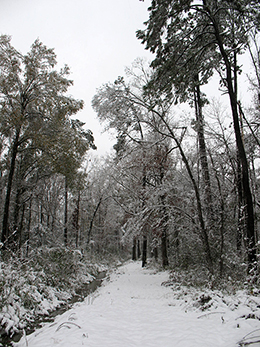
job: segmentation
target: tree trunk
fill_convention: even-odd
[[[153,255],[156,262],[158,261],[158,249],[156,245],[153,250]]]
[[[20,248],[20,239],[21,223],[23,222],[24,214],[25,203],[22,203],[22,210],[21,207],[21,197],[25,190],[25,189],[21,187],[17,189],[15,200],[14,210],[13,225],[13,229],[15,232],[13,235],[12,239],[8,240],[10,241],[8,242],[12,244],[9,246],[15,250],[19,250]],[[20,221],[19,223],[19,219],[20,217]]]
[[[8,245],[9,227],[9,214],[10,202],[12,187],[13,180],[17,155],[18,151],[20,132],[20,128],[18,128],[16,132],[12,147],[11,157],[10,168],[9,172],[8,179],[6,194],[4,208],[3,220],[2,225],[2,232],[1,241],[3,245],[2,248],[4,250],[6,249]]]
[[[165,196],[163,195],[159,198],[161,198],[162,208],[162,212],[163,216],[162,221],[163,221],[162,226],[161,245],[162,262],[162,266],[165,267],[169,265],[167,250],[167,244],[168,236],[167,238],[168,220],[168,215],[167,210],[165,204]]]
[[[139,259],[141,256],[140,241],[138,238],[137,245],[137,258]]]
[[[225,217],[225,201],[224,196],[222,190],[222,186],[219,177],[218,171],[215,166],[213,158],[209,150],[209,154],[217,183],[219,195],[219,210],[217,214],[219,217],[219,221],[220,241],[219,262],[219,269],[220,277],[221,279],[223,275],[224,265],[223,257],[224,253],[224,247]]]
[[[250,161],[251,163],[251,168],[250,172],[252,173],[251,176],[251,180],[253,187],[253,200],[255,215],[255,232],[256,244],[258,244],[258,218],[256,212],[257,201],[256,197],[258,196],[258,191],[257,176],[256,174],[254,157],[253,154]]]
[[[242,184],[245,202],[246,212],[246,238],[248,261],[248,272],[255,266],[256,258],[255,231],[254,222],[254,212],[252,195],[250,187],[249,179],[248,164],[246,154],[242,137],[240,129],[237,102],[236,93],[233,87],[232,80],[232,71],[230,62],[226,53],[223,46],[222,40],[220,35],[216,35],[219,43],[220,50],[224,60],[226,68],[226,78],[229,97],[232,112],[234,129],[236,139],[236,143],[242,168]]]
[[[76,200],[76,205],[72,218],[73,227],[75,232],[75,244],[77,249],[79,245],[79,219],[80,201],[80,189],[78,192],[77,202]]]
[[[226,80],[232,113],[234,130],[235,133],[236,143],[242,167],[242,184],[244,196],[246,207],[246,238],[248,261],[248,271],[255,268],[256,258],[255,229],[254,231],[254,220],[253,201],[250,186],[249,180],[248,163],[242,138],[240,129],[238,109],[237,99],[236,94],[236,90],[233,86],[232,72],[231,63],[227,54],[224,47],[218,24],[213,17],[212,21],[213,27],[214,25],[216,39],[225,65],[226,71]]]
[[[68,244],[67,223],[68,225],[68,186],[67,177],[65,177],[65,187],[64,204],[64,244],[66,248]]]
[[[24,217],[25,211],[25,202],[23,202],[22,206],[22,210],[21,214],[20,221],[18,229],[17,238],[17,245],[18,249],[16,250],[20,251],[22,246],[22,240],[23,232],[22,234],[23,228]]]
[[[92,219],[91,219],[89,228],[87,238],[87,244],[89,244],[90,240],[90,238],[92,230],[95,217],[101,204],[103,197],[104,196],[101,196],[97,205],[93,214]]]
[[[241,162],[239,153],[237,150],[237,182],[238,204],[238,215],[237,236],[237,250],[240,252],[242,248],[242,242],[243,238],[245,235],[245,221],[246,219],[244,205],[245,207],[245,201],[243,195],[242,177]],[[237,54],[235,50],[233,54],[234,56],[234,61],[233,76],[234,94],[237,101],[238,95],[238,90],[237,69]],[[242,116],[240,111],[240,123],[242,131],[242,140],[243,138],[243,129]]]
[[[28,216],[27,233],[27,237],[26,244],[27,242],[26,249],[26,254],[27,258],[29,254],[30,238],[30,232],[31,222],[32,202],[32,198],[30,198],[29,208],[28,209],[29,211]]]
[[[208,238],[208,234],[205,225],[202,211],[202,207],[200,195],[199,190],[193,175],[188,161],[180,143],[174,135],[172,131],[171,132],[171,133],[175,142],[178,147],[183,161],[186,167],[187,171],[192,183],[195,193],[196,200],[197,206],[198,216],[200,227],[200,237],[204,248],[206,261],[209,270],[213,275],[213,264],[210,247]]]
[[[143,238],[142,253],[142,267],[145,267],[147,263],[147,225],[145,224],[142,229]],[[146,189],[146,170],[145,166],[143,166],[142,182],[142,186],[144,193]],[[145,151],[144,150],[143,153],[144,159],[146,155]],[[143,200],[143,207],[145,204],[145,198]],[[143,136],[141,136],[141,137],[143,141]],[[145,196],[145,194],[143,195]]]
[[[174,241],[175,257],[175,264],[177,265],[179,262],[180,255],[180,251],[179,246],[180,246],[179,235],[179,231],[177,226],[175,226],[174,229]]]
[[[196,128],[198,136],[199,150],[199,156],[201,165],[202,177],[204,186],[205,196],[205,204],[208,218],[211,223],[213,222],[213,213],[212,200],[211,185],[210,180],[209,169],[207,157],[205,140],[204,131],[204,119],[202,111],[202,104],[200,87],[199,82],[199,77],[197,74],[195,77],[195,82],[196,84],[194,94],[195,107],[196,119]]]
[[[137,260],[136,253],[137,249],[136,251],[137,244],[136,246],[136,239],[134,236],[133,240],[132,251],[132,259],[133,261]]]
[[[163,231],[161,238],[161,244],[162,260],[162,266],[165,267],[169,265],[167,250],[167,227],[165,227],[164,226]]]
[[[243,198],[242,177],[241,167],[241,163],[238,152],[237,155],[237,176],[236,180],[237,190],[237,232],[236,242],[237,250],[240,253],[242,248],[242,243],[244,232],[244,222],[243,224],[244,207],[245,203]]]
[[[196,199],[197,207],[198,217],[200,228],[200,236],[202,243],[204,249],[207,266],[211,274],[213,274],[213,264],[210,247],[208,237],[207,229],[206,229],[202,211],[202,208],[201,199],[198,187],[187,158],[183,150],[180,142],[175,135],[172,128],[169,125],[166,121],[162,114],[161,114],[155,110],[153,110],[159,117],[168,130],[170,135],[175,142],[184,163],[187,171],[192,183],[194,190]]]
[[[14,204],[13,221],[13,229],[16,230],[18,229],[18,224],[20,208],[20,203],[21,189],[18,188],[16,191],[15,201]]]
[[[246,214],[246,239],[248,256],[249,270],[255,265],[253,265],[256,261],[255,235],[254,224],[254,217],[253,202],[252,195],[250,187],[249,178],[248,163],[243,143],[239,125],[239,119],[237,109],[237,103],[235,99],[234,94],[231,87],[233,82],[228,78],[229,91],[230,99],[232,110],[234,126],[235,133],[237,146],[242,166],[242,184],[245,202]]]
[[[145,235],[143,235],[143,240],[142,255],[142,267],[145,267],[147,263],[147,236]]]

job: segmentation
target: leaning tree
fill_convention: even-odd
[[[205,0],[201,1],[183,0],[153,0],[149,9],[150,13],[149,20],[145,23],[147,27],[144,31],[138,30],[137,36],[148,49],[157,55],[151,64],[155,71],[154,77],[149,84],[150,89],[158,89],[171,96],[173,87],[178,99],[185,99],[190,88],[198,85],[195,80],[199,78],[200,84],[206,84],[216,69],[220,75],[222,84],[229,96],[239,161],[238,165],[242,173],[242,184],[246,213],[246,237],[249,271],[253,266],[256,260],[256,249],[254,223],[254,214],[252,196],[250,185],[248,163],[240,127],[237,93],[238,83],[237,75],[239,70],[237,60],[238,55],[245,50],[248,42],[248,36],[252,28],[259,29],[260,5],[258,1],[245,1]]]

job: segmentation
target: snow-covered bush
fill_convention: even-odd
[[[45,247],[35,250],[28,259],[24,260],[14,257],[5,262],[0,262],[0,325],[5,329],[6,333],[11,334],[17,330],[22,328],[36,316],[46,314],[60,305],[70,298],[75,292],[75,290],[83,284],[90,282],[96,274],[101,270],[97,263],[93,263],[93,259],[89,260],[78,251],[69,249],[62,247],[57,247],[49,248]]]

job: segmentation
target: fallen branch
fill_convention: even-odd
[[[259,340],[245,342],[241,342],[240,340],[239,344],[239,347],[243,347],[255,344],[260,342],[260,338]]]
[[[238,343],[238,345],[239,347],[243,347],[248,346],[253,344],[258,343],[260,342],[260,337],[259,335],[255,336],[249,336],[255,333],[256,332],[260,331],[260,329],[255,329],[257,330],[254,330],[243,337]],[[251,340],[254,339],[256,340]]]
[[[71,328],[70,325],[73,325],[79,328],[80,330],[81,328],[81,327],[75,323],[73,322],[62,322],[64,323],[60,324],[56,330],[56,332],[61,329],[61,328],[66,327],[69,329]]]
[[[219,312],[211,312],[198,316],[197,319],[199,319],[210,315],[217,314],[224,314],[226,313],[221,311]]]

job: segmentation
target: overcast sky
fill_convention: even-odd
[[[143,24],[148,18],[147,7],[151,4],[150,0],[141,1],[137,0],[0,0],[0,33],[12,35],[12,45],[23,53],[28,52],[32,43],[38,38],[49,48],[54,48],[59,65],[67,64],[71,69],[74,86],[69,90],[73,97],[84,100],[85,104],[84,110],[76,116],[86,123],[87,128],[93,131],[99,153],[104,154],[111,143],[108,143],[108,135],[101,134],[101,128],[91,107],[91,100],[95,93],[97,88],[109,81],[113,82],[117,77],[124,75],[124,68],[129,65],[138,57],[151,57],[135,35],[136,30],[144,28]]]

